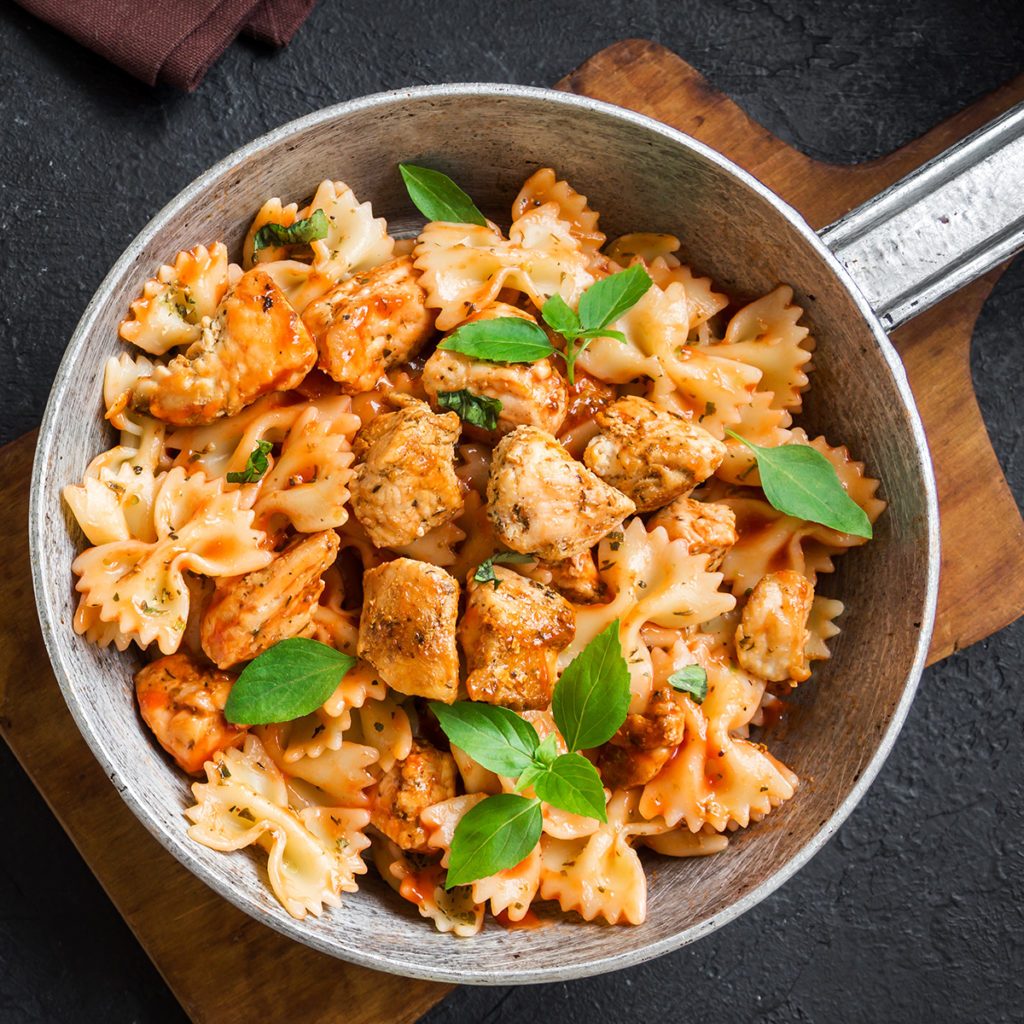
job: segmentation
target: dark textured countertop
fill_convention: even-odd
[[[627,35],[653,38],[676,50],[774,132],[815,157],[846,163],[886,153],[1024,69],[1024,4],[1019,0],[847,0],[721,0],[584,4],[558,0],[483,5],[467,0],[437,4],[324,0],[286,52],[236,43],[194,96],[147,89],[9,4],[0,8],[0,286],[0,442],[36,426],[64,345],[94,288],[130,239],[162,204],[214,161],[273,126],[335,101],[398,85],[463,80],[550,84],[599,49]],[[868,796],[832,842],[796,878],[746,916],[697,944],[642,967],[590,981],[528,989],[460,990],[427,1016],[428,1022],[555,1020],[563,1024],[609,1020],[680,1021],[701,1018],[722,1022],[1007,1021],[1024,1019],[1024,686],[1024,624],[1017,625],[928,671],[895,751]],[[6,748],[0,743],[0,774],[7,839],[0,845],[0,1023],[45,1021],[181,1022],[182,1012]],[[982,410],[1014,492],[1024,496],[1024,257],[1002,280],[983,313],[974,341],[973,370]]]

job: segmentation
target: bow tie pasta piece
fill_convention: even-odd
[[[164,655],[176,652],[189,614],[189,591],[182,573],[189,571],[208,576],[233,576],[265,567],[274,556],[262,546],[266,535],[252,528],[253,513],[240,505],[240,492],[224,493],[221,481],[207,481],[201,473],[187,479],[182,469],[172,469],[163,478],[153,503],[154,542],[123,539],[87,549],[73,562],[72,571],[81,578],[75,586],[81,596],[75,620],[75,630],[81,633],[98,621],[117,624],[118,630],[145,648],[155,640]]]
[[[634,837],[665,831],[665,824],[645,821],[636,812],[637,793],[623,791],[614,795],[607,807],[608,821],[588,837],[563,841],[544,834],[541,840],[540,898],[557,900],[563,912],[575,911],[588,921],[601,917],[610,924],[642,924],[646,917],[647,881],[640,858],[630,844]]]
[[[156,277],[146,282],[142,297],[131,304],[129,317],[122,321],[119,328],[119,337],[154,355],[162,355],[174,347],[192,344],[201,337],[204,318],[213,317],[229,285],[228,249],[218,241],[208,249],[200,244],[190,251],[178,253],[173,266],[160,266]]]
[[[414,250],[416,268],[421,271],[420,283],[427,293],[427,307],[440,310],[436,322],[437,330],[449,331],[479,310],[493,303],[504,287],[525,293],[539,309],[556,292],[573,307],[594,278],[588,268],[588,259],[570,225],[561,219],[558,204],[552,202],[533,208],[513,223],[506,241],[496,227],[432,222],[425,227]]]
[[[270,533],[276,533],[283,524],[290,524],[299,532],[310,533],[342,526],[348,518],[349,484],[353,477],[353,454],[351,444],[359,427],[359,419],[350,412],[351,402],[345,395],[315,401],[299,413],[284,439],[279,456],[262,480],[254,508],[257,523]]]
[[[299,719],[294,746],[291,740],[293,723],[283,723],[256,727],[254,731],[262,743],[267,755],[280,771],[287,773],[290,784],[305,802],[312,806],[321,805],[367,808],[371,802],[367,792],[375,780],[370,768],[376,765],[377,753],[374,748],[346,739],[333,748],[326,747],[314,756],[304,752],[303,743],[309,736],[308,723]]]
[[[268,853],[268,872],[272,889],[288,913],[298,919],[320,914],[325,906],[340,906],[340,891],[356,891],[355,874],[363,868],[357,854],[359,830],[365,826],[365,814],[337,816],[337,823],[330,822],[330,814],[298,812],[290,806],[287,782],[257,738],[250,734],[243,749],[219,753],[206,766],[208,782],[193,784],[192,791],[197,803],[184,812],[193,823],[188,832],[192,839],[214,850],[233,851],[257,844]]]
[[[319,186],[307,210],[302,212],[301,217],[308,217],[318,209],[323,210],[328,222],[328,235],[311,243],[314,267],[320,273],[335,281],[375,267],[392,259],[395,241],[388,233],[387,222],[384,218],[374,218],[371,203],[360,203],[350,188],[344,183],[325,180]]]
[[[683,821],[694,834],[708,824],[720,833],[733,823],[743,828],[792,796],[798,783],[797,776],[758,744],[733,736],[749,724],[761,704],[765,682],[729,665],[723,657],[709,652],[705,647],[679,642],[668,655],[657,650],[652,657],[658,679],[695,662],[701,664],[708,673],[708,695],[700,706],[684,694],[679,697],[686,716],[685,740],[655,778],[644,786],[638,808],[646,818],[662,817],[671,828]]]
[[[766,391],[757,391],[750,404],[741,408],[739,419],[732,429],[751,443],[763,447],[774,447],[793,442],[792,417],[787,410],[773,407],[773,393]],[[754,453],[746,445],[732,437],[724,438],[726,456],[714,475],[722,480],[735,485],[760,486],[760,476]]]
[[[519,864],[471,883],[470,888],[474,904],[482,906],[489,902],[491,913],[495,915],[506,913],[510,921],[517,922],[524,919],[537,892],[540,881],[541,858],[539,843]],[[447,867],[455,829],[464,814],[486,797],[482,793],[456,797],[429,807],[421,815],[422,822],[428,830],[428,843],[430,848],[442,850],[441,866]]]
[[[773,393],[772,408],[800,411],[803,393],[809,386],[807,372],[813,369],[811,359],[815,343],[807,328],[798,324],[804,309],[792,303],[793,291],[789,286],[781,285],[769,294],[746,306],[734,315],[727,327],[724,340],[708,348],[714,355],[738,360],[762,371],[757,389]]]
[[[161,474],[156,471],[163,456],[164,426],[146,417],[141,423],[141,434],[137,435],[124,431],[121,444],[96,457],[87,468],[81,484],[64,487],[62,494],[90,543],[95,545],[131,539],[153,542],[156,538],[152,522],[152,507]]]
[[[541,168],[526,180],[512,205],[512,221],[517,221],[531,210],[552,202],[558,205],[560,219],[569,225],[570,232],[579,242],[582,249],[596,254],[604,244],[606,236],[598,230],[599,214],[590,208],[587,198],[574,190],[568,182],[558,179],[552,168]]]
[[[649,655],[640,635],[641,628],[648,622],[668,628],[699,625],[730,610],[736,604],[733,596],[718,591],[723,575],[707,571],[708,555],[690,555],[686,541],[672,541],[663,527],[648,532],[641,520],[634,517],[624,528],[605,537],[598,546],[598,569],[612,599],[608,604],[576,606],[576,637],[558,660],[563,669],[594,637],[616,619],[620,619],[620,637],[630,670],[634,713],[644,709],[651,693],[652,681]]]
[[[298,219],[298,207],[296,203],[283,204],[280,198],[275,197],[267,200],[257,213],[250,226],[243,243],[243,269],[248,270],[257,264],[269,263],[287,260],[290,252],[295,247],[284,245],[280,246],[268,245],[256,250],[255,245],[255,238],[260,229],[267,225],[276,225],[289,228]]]
[[[416,905],[421,916],[433,923],[438,932],[464,938],[477,935],[483,926],[484,906],[474,902],[471,885],[456,886],[449,890],[444,888],[444,872],[439,863],[418,869],[397,845],[385,838],[375,839],[373,845],[374,862],[381,877],[406,900]]]

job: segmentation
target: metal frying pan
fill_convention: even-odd
[[[557,92],[509,86],[456,85],[402,90],[341,104],[286,125],[236,152],[196,180],[150,222],[115,265],[86,309],[59,370],[42,425],[33,476],[30,527],[34,583],[42,629],[58,680],[80,729],[119,792],[143,823],[186,866],[240,908],[300,941],[327,953],[377,969],[457,983],[504,984],[568,979],[633,965],[701,937],[760,901],[818,851],[862,797],[900,730],[923,666],[933,620],[939,568],[937,503],[927,445],[899,358],[885,332],[989,268],[1024,245],[1024,110],[1016,110],[818,235],[785,202],[720,154],[665,125],[606,104]],[[305,197],[325,177],[344,180],[400,233],[419,223],[394,168],[403,159],[450,172],[487,213],[502,221],[522,179],[538,165],[552,164],[599,209],[608,235],[637,230],[669,231],[684,240],[683,257],[731,292],[755,297],[782,281],[792,284],[819,347],[803,423],[865,459],[889,503],[872,543],[845,558],[820,589],[846,603],[842,635],[811,686],[799,689],[792,726],[771,748],[805,780],[796,797],[751,829],[735,835],[726,854],[698,860],[658,861],[643,926],[614,928],[565,922],[527,932],[489,928],[471,941],[438,934],[371,874],[341,908],[299,923],[287,915],[267,889],[256,857],[218,854],[187,839],[182,811],[189,798],[186,781],[157,750],[137,718],[131,685],[132,657],[86,645],[71,630],[74,602],[69,565],[84,541],[63,509],[60,493],[110,441],[100,411],[102,365],[119,347],[116,325],[152,270],[180,249],[221,238],[237,252],[251,217],[267,196]]]

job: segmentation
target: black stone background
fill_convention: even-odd
[[[65,341],[109,265],[154,212],[195,176],[237,146],[283,122],[336,101],[395,86],[467,79],[549,85],[600,48],[628,35],[656,39],[680,53],[777,135],[815,157],[849,163],[889,152],[1024,69],[1024,4],[1019,0],[747,0],[479,3],[469,0],[430,3],[322,0],[310,20],[283,53],[245,42],[234,45],[194,96],[146,88],[8,3],[0,17],[0,442],[36,426]],[[460,990],[424,1018],[431,1024],[557,1019],[561,1024],[609,1020],[819,1022],[1024,1020],[1024,894],[1022,622],[927,672],[899,743],[872,790],[835,839],[795,879],[743,918],[692,946],[647,965],[603,978],[537,988]],[[0,848],[0,1022],[182,1022],[182,1012],[12,757],[0,743],[3,832]],[[1024,257],[1001,281],[977,325],[973,361],[976,389],[1000,459],[1018,498],[1024,493],[1024,338]]]

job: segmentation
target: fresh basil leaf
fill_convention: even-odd
[[[440,349],[459,353],[475,359],[493,362],[518,363],[531,363],[550,356],[556,351],[542,328],[531,321],[518,317],[500,317],[489,320],[474,321],[460,327],[438,345]]]
[[[575,336],[581,331],[581,325],[578,316],[557,292],[545,302],[541,311],[542,318],[552,329],[568,338]]]
[[[417,208],[428,220],[455,223],[466,223],[486,226],[486,220],[470,198],[451,178],[439,171],[414,165],[401,163],[399,169],[411,200]]]
[[[271,223],[265,224],[256,232],[253,243],[254,252],[272,246],[284,246],[302,244],[325,238],[329,230],[328,219],[322,209],[317,209],[307,218],[299,220],[288,226]]]
[[[500,586],[500,581],[494,572],[494,565],[499,563],[512,564],[526,563],[536,560],[534,555],[510,551],[497,552],[489,558],[484,560],[477,568],[474,574],[474,581],[481,583],[493,582],[495,590]]]
[[[246,666],[232,688],[224,708],[225,719],[234,724],[252,725],[288,722],[313,712],[331,696],[344,676],[356,664],[356,659],[327,645],[311,639],[295,637],[280,641],[259,655]]]
[[[537,797],[553,806],[571,813],[606,821],[605,797],[603,785],[597,771],[591,762],[580,753],[569,753],[560,756],[548,767],[537,775],[532,784]]]
[[[533,850],[540,838],[543,822],[540,800],[504,793],[488,797],[471,808],[460,820],[453,835],[446,882],[447,888],[476,881],[517,865]]]
[[[765,497],[774,508],[792,517],[821,524],[838,531],[870,539],[873,535],[872,525],[863,509],[848,495],[831,463],[820,453],[809,445],[789,444],[776,447],[762,447],[752,443],[733,431],[726,428],[727,434],[746,445],[755,455]]]
[[[251,483],[260,480],[269,468],[268,455],[273,447],[272,442],[265,440],[258,440],[255,447],[248,457],[244,469],[240,472],[227,472],[227,481],[231,483]]]
[[[708,693],[708,681],[707,672],[702,666],[692,665],[670,674],[667,680],[670,685],[677,690],[688,693],[697,704],[702,704]]]
[[[626,335],[622,332],[611,329],[596,329],[588,331],[581,331],[575,336],[578,338],[592,339],[602,337],[607,337],[615,339],[624,344],[627,342]]]
[[[489,430],[495,430],[502,407],[502,402],[498,399],[476,394],[466,389],[452,392],[438,392],[437,401],[439,406],[456,412],[464,422]]]
[[[518,792],[522,792],[535,783],[538,777],[548,772],[551,766],[559,758],[557,734],[551,733],[540,744],[534,754],[533,761],[519,777],[515,787]]]
[[[619,641],[619,619],[613,623],[595,637],[565,669],[554,690],[552,708],[556,724],[570,751],[596,747],[608,741],[625,720],[631,698],[629,671]]]
[[[604,328],[619,318],[641,299],[654,282],[640,264],[611,275],[591,285],[581,296],[578,306],[578,315],[583,329],[587,331]]]
[[[450,705],[434,702],[429,703],[449,741],[464,751],[482,766],[501,775],[515,778],[528,768],[539,745],[539,740],[535,728],[512,711],[501,706],[469,701],[460,701]]]

